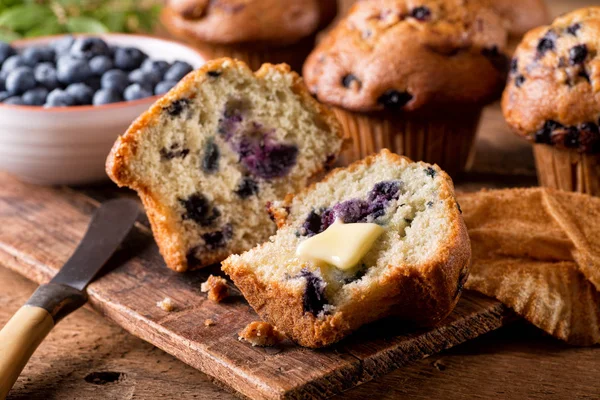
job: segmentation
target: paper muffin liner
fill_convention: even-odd
[[[590,154],[580,153],[575,150],[559,148],[558,147],[545,144],[534,144],[534,153],[538,178],[539,182],[541,186],[553,188],[567,191],[583,193],[595,196],[600,196],[600,154]]]
[[[455,111],[432,110],[427,112],[411,113],[403,113],[396,115],[379,115],[353,112],[334,107],[334,111],[343,128],[345,137],[350,141],[340,156],[339,161],[340,165],[346,165],[386,148],[395,153],[409,157],[414,161],[423,161],[437,164],[450,175],[453,176],[468,168],[472,163],[474,155],[474,147],[477,130],[482,111],[481,107],[465,107]]]
[[[230,57],[245,62],[253,70],[257,70],[261,67],[263,63],[273,63],[271,64],[286,63],[295,71],[300,73],[304,62],[314,47],[315,41],[315,34],[304,39],[297,43],[280,47],[272,47],[265,45],[242,44],[232,45],[213,44],[195,41],[188,42],[199,51],[206,60],[209,60],[224,57]]]

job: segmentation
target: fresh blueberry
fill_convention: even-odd
[[[6,90],[5,83],[5,79],[4,79],[0,77],[0,91],[4,91]]]
[[[41,62],[45,62],[54,60],[54,51],[48,48],[29,47],[24,50],[21,54],[24,63],[28,66],[33,68],[34,67]]]
[[[413,96],[407,92],[400,92],[392,89],[387,91],[380,96],[377,101],[385,107],[389,109],[397,109],[402,107],[412,100]]]
[[[134,83],[138,83],[143,86],[150,86],[154,88],[156,84],[160,82],[161,76],[155,72],[151,71],[145,71],[141,69],[135,69],[129,73],[128,77],[130,82]]]
[[[147,59],[142,63],[141,68],[142,70],[148,72],[154,72],[162,78],[167,71],[170,67],[170,64],[168,62],[160,60],[155,60]]]
[[[85,84],[91,88],[94,92],[100,89],[101,89],[101,77],[97,76],[90,78],[84,82]]]
[[[74,37],[69,35],[51,43],[50,47],[54,49],[57,58],[69,52],[72,46],[75,41]]]
[[[75,105],[75,99],[71,96],[65,91],[61,89],[55,89],[49,93],[44,106],[47,107],[66,107]]]
[[[37,82],[48,89],[52,90],[58,87],[59,83],[56,70],[53,64],[49,62],[45,62],[37,65],[34,70],[34,76]]]
[[[166,93],[172,89],[178,82],[174,81],[162,81],[157,84],[154,89],[154,94],[157,95],[162,95]]]
[[[140,67],[142,63],[147,57],[141,50],[134,48],[126,47],[128,48],[120,48],[116,48],[114,56],[114,63],[116,67],[123,70],[130,71]]]
[[[6,79],[9,73],[13,70],[19,67],[26,66],[26,64],[20,55],[15,55],[8,57],[2,65],[0,72],[0,78]]]
[[[31,68],[23,66],[24,67],[18,67],[8,74],[5,84],[7,91],[14,94],[21,94],[28,90],[32,89],[36,86],[36,82],[33,71]]]
[[[80,59],[76,59],[69,56],[64,56],[59,59],[57,63],[57,76],[59,81],[65,84],[84,82],[92,76],[91,70],[87,61]]]
[[[164,75],[164,80],[173,81],[179,81],[190,72],[194,69],[190,64],[180,61],[176,61],[167,71]]]
[[[88,105],[92,104],[93,97],[95,92],[87,85],[83,83],[75,83],[68,86],[65,90],[75,101],[77,105]]]
[[[111,89],[116,91],[122,93],[129,84],[129,80],[127,74],[120,70],[116,69],[112,69],[103,74],[101,80],[101,87],[107,89]]]
[[[199,193],[197,193],[192,195],[186,200],[179,199],[179,201],[185,209],[185,213],[181,214],[184,220],[192,220],[202,226],[211,226],[215,220],[220,217],[221,214],[219,210],[211,205],[206,197]]]
[[[108,88],[104,88],[99,90],[94,94],[93,99],[93,105],[101,105],[120,102],[120,101],[124,101],[119,91],[112,89]]]
[[[9,44],[5,42],[0,41],[0,64],[2,64],[5,60],[14,55],[16,55],[16,52],[14,48]]]
[[[99,55],[94,57],[89,61],[89,65],[91,70],[94,75],[100,76],[106,72],[112,69],[114,65],[112,61],[108,56],[103,55]]]
[[[0,91],[0,102],[2,102],[10,97],[11,97],[10,93],[6,91]]]
[[[150,97],[154,94],[149,90],[143,86],[137,83],[134,83],[126,88],[124,92],[124,96],[123,96],[126,101],[132,101]]]
[[[8,98],[3,101],[4,104],[17,105],[25,105],[25,104],[23,100],[20,96],[13,96]]]
[[[84,38],[79,38],[75,40],[70,49],[69,54],[74,58],[90,60],[92,58],[96,56],[102,55],[106,56],[110,54],[108,45],[102,39],[95,37],[86,37]]]
[[[27,105],[37,106],[41,106],[45,104],[48,93],[48,89],[42,87],[38,87],[27,91],[22,95],[23,102]]]

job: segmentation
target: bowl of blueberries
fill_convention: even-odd
[[[124,34],[106,34],[98,36],[64,36],[29,39],[10,43],[0,42],[0,170],[7,171],[26,181],[41,184],[87,184],[107,179],[104,169],[105,159],[117,137],[124,132],[134,120],[162,95],[166,93],[191,71],[206,62],[194,49],[179,43],[154,37]]]

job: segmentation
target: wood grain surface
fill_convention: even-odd
[[[493,399],[595,399],[600,398],[598,382],[600,348],[570,348],[524,323],[517,323],[409,365],[344,392],[343,397],[349,399],[469,399],[474,398]],[[9,400],[134,399],[232,399],[237,397],[209,376],[187,365],[152,345],[137,338],[88,309],[81,309],[60,323],[34,355],[9,396]],[[471,173],[459,179],[456,186],[462,190],[477,190],[484,187],[529,186],[536,183],[530,146],[509,132],[497,104],[486,109],[480,131],[475,164]],[[61,221],[60,228],[53,232],[54,237],[40,240],[34,244],[45,261],[53,257],[65,261],[75,244],[83,221],[81,215],[88,216],[95,204],[87,198],[72,192],[75,196],[64,202],[82,213],[77,219],[62,212],[52,217]],[[12,271],[0,267],[0,325],[4,324],[34,290],[36,285]],[[46,264],[36,259],[21,259],[19,254],[8,253],[0,246],[0,265],[21,268],[27,263],[27,272],[37,283],[47,280],[58,264]],[[41,206],[25,201],[22,205],[14,204],[11,213],[21,213],[24,222],[14,237],[21,238],[36,227],[35,208]],[[588,5],[600,5],[598,0],[547,0],[553,15]],[[166,293],[178,301],[187,299],[186,294],[171,293],[168,288],[180,279],[166,275],[157,291],[146,295],[159,297]],[[113,187],[99,186],[78,189],[98,199],[111,198],[117,191]],[[5,234],[8,211],[0,205],[0,237]],[[133,270],[131,280],[145,277],[145,271]],[[341,0],[346,9],[353,0]],[[168,317],[160,321],[169,324]]]
[[[170,271],[165,266],[150,232],[143,223],[139,223],[107,268],[112,270],[91,285],[88,290],[92,307],[133,334],[153,344],[212,377],[225,386],[251,398],[277,399],[284,398],[324,398],[365,382],[415,360],[420,359],[498,328],[512,315],[498,302],[474,293],[466,293],[453,313],[437,327],[425,330],[412,329],[399,321],[389,320],[371,324],[332,348],[315,351],[301,348],[288,341],[276,348],[255,348],[237,340],[237,333],[248,323],[259,318],[234,288],[230,288],[234,295],[222,304],[211,302],[200,290],[200,284],[211,274],[220,273],[219,268],[180,274]],[[68,189],[53,189],[24,184],[5,174],[0,174],[0,208],[3,218],[0,233],[0,263],[39,283],[46,283],[67,259],[83,236],[96,202],[79,192]],[[155,304],[167,296],[173,299],[177,310],[167,313]],[[217,323],[209,328],[203,325],[207,318]]]

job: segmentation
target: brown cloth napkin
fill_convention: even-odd
[[[486,191],[457,195],[472,242],[473,264],[466,287],[498,299],[536,326],[556,337],[574,345],[592,345],[600,342],[600,198],[542,188]]]

